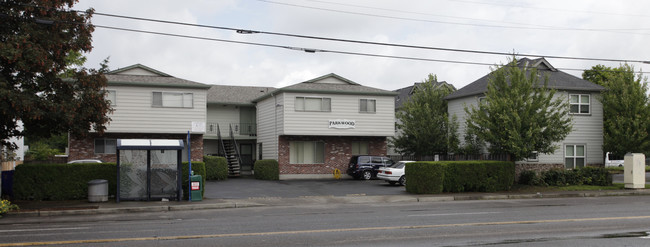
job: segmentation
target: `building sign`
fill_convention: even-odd
[[[356,121],[354,120],[338,119],[336,120],[329,120],[329,128],[340,129],[351,129],[355,128],[356,124]]]
[[[194,120],[191,124],[191,132],[194,133],[205,133],[206,129],[206,123],[204,122],[194,122]]]

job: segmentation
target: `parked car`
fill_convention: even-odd
[[[105,163],[101,160],[97,159],[83,159],[81,160],[74,160],[67,162],[67,164],[71,164],[88,163]]]
[[[376,177],[378,169],[381,167],[389,166],[395,163],[394,161],[387,157],[379,156],[375,156],[362,155],[358,156],[352,156],[348,167],[347,174],[351,176],[356,179],[360,179],[369,180],[372,178]]]
[[[400,161],[388,167],[383,167],[378,169],[377,178],[387,181],[391,185],[398,183],[402,186],[406,184],[405,169],[405,164],[410,163],[415,161]]]

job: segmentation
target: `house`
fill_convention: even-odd
[[[394,135],[395,108],[394,103],[395,92],[388,91],[364,86],[335,74],[329,74],[307,81],[274,90],[254,100],[257,108],[257,149],[260,159],[277,159],[280,166],[280,179],[309,178],[331,178],[335,168],[345,172],[351,156],[356,154],[387,155],[387,137]]]
[[[227,157],[229,164],[229,176],[236,176],[242,174],[250,174],[255,160],[257,140],[257,125],[256,106],[252,101],[276,89],[275,88],[267,87],[213,85],[208,91],[206,132],[204,136],[204,154]]]
[[[570,107],[566,112],[572,116],[573,131],[562,141],[556,144],[560,147],[551,154],[540,154],[534,153],[527,159],[517,162],[518,169],[530,169],[543,170],[553,168],[565,168],[569,169],[587,166],[602,166],[604,162],[604,154],[602,149],[603,141],[603,107],[599,99],[600,94],[605,88],[596,84],[576,77],[556,69],[545,58],[533,59],[523,58],[517,61],[518,66],[525,69],[537,68],[541,76],[548,75],[548,87],[556,90],[555,96],[569,101]],[[446,97],[448,101],[448,111],[450,116],[457,115],[459,123],[458,136],[462,143],[466,128],[466,114],[463,107],[476,106],[487,90],[489,74],[471,83]]]
[[[207,116],[207,93],[210,86],[200,83],[178,78],[139,64],[106,73],[108,98],[114,111],[110,116],[111,120],[104,134],[91,133],[88,137],[69,136],[69,153],[68,160],[72,160],[94,158],[109,162],[116,162],[116,139],[178,139],[187,140],[187,133],[191,130],[192,161],[201,161],[203,153],[203,138]],[[183,157],[187,157],[187,147],[183,152]]]

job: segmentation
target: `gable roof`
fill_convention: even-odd
[[[398,94],[395,98],[395,105],[396,109],[401,108],[404,103],[408,101],[415,92],[420,86],[424,82],[416,82],[411,86],[406,87],[399,89],[393,91],[398,93]],[[451,87],[455,92],[456,88],[451,84],[444,81],[436,81],[434,87],[443,87],[441,86]]]
[[[152,87],[184,88],[202,88],[207,89],[211,87],[205,84],[187,80],[174,77],[170,75],[148,67],[140,64],[136,64],[109,72],[105,75],[108,81],[108,85],[115,86],[129,86]],[[142,69],[155,75],[147,75],[129,74],[128,71],[137,70]]]
[[[538,69],[540,82],[543,82],[543,76],[548,75],[548,87],[556,90],[573,91],[578,91],[599,92],[605,90],[605,88],[601,86],[574,76],[556,69],[544,58],[533,59],[523,58],[517,61],[517,66],[523,69],[536,68]],[[464,87],[449,95],[445,99],[449,100],[464,97],[484,94],[487,90],[488,81],[493,72],[491,72]]]
[[[213,85],[208,91],[207,96],[207,100],[208,104],[224,104],[233,105],[250,106],[254,106],[253,100],[271,91],[275,90],[275,88],[271,87],[238,86],[220,85]]]
[[[253,100],[253,102],[257,102],[275,95],[286,92],[303,93],[341,94],[356,95],[396,96],[397,93],[390,91],[364,86],[333,73],[325,75],[310,80],[274,90]],[[331,79],[337,80],[340,83],[331,83]]]

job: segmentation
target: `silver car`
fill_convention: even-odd
[[[389,184],[393,185],[397,183],[401,185],[406,185],[405,168],[406,163],[416,162],[414,161],[400,161],[388,167],[381,167],[378,169],[377,178],[387,181]]]

